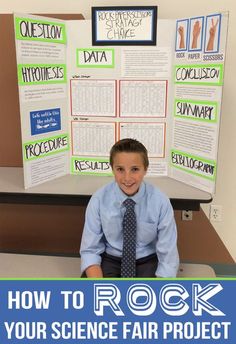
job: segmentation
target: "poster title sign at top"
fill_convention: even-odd
[[[93,45],[156,45],[156,36],[157,14],[157,6],[151,6],[143,7],[134,6],[132,7],[92,7],[92,37]]]

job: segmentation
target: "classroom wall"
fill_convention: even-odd
[[[113,0],[68,0],[64,1],[52,0],[43,0],[39,2],[33,2],[29,0],[9,0],[5,2],[2,1],[1,6],[0,13],[10,13],[14,12],[27,13],[82,13],[86,19],[90,19],[91,6],[152,5],[159,5],[159,17],[165,19],[180,18],[223,11],[229,11],[230,15],[228,35],[227,54],[225,69],[224,87],[222,109],[222,116],[219,143],[218,168],[216,188],[216,192],[212,204],[221,205],[223,210],[222,221],[209,223],[208,218],[210,205],[206,205],[202,206],[203,211],[194,214],[194,225],[192,229],[204,226],[206,232],[215,230],[217,234],[227,248],[235,262],[236,260],[236,181],[235,175],[236,167],[236,159],[234,159],[234,150],[236,146],[236,99],[235,92],[236,88],[235,84],[236,74],[234,64],[236,53],[236,42],[235,38],[236,26],[236,4],[234,0],[225,0],[224,2],[216,0],[212,1],[199,0],[195,2],[187,0],[179,0],[175,2],[168,0],[149,1],[131,0],[127,1]],[[182,233],[189,234],[185,229],[185,225],[178,220],[179,225]],[[1,114],[2,123],[4,123],[3,113]]]

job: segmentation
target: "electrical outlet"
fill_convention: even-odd
[[[192,211],[188,210],[183,210],[181,216],[182,220],[185,221],[191,221],[193,216]]]
[[[210,220],[213,221],[218,222],[222,221],[222,206],[220,205],[211,205],[210,208]]]

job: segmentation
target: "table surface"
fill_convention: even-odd
[[[17,194],[34,194],[51,195],[84,196],[90,196],[99,188],[113,180],[113,177],[82,176],[74,175],[68,175],[54,179],[54,180],[43,183],[43,184],[26,189],[24,189],[23,174],[23,169],[19,167],[0,167],[0,193]],[[208,193],[191,186],[168,177],[145,177],[145,180],[155,185],[166,194],[171,199],[199,200],[200,202],[207,203],[212,200],[212,195]]]
[[[41,255],[19,254],[11,253],[0,253],[0,258],[1,262],[0,267],[0,278],[80,278],[80,258],[78,257],[47,256]],[[215,271],[208,265],[202,264],[189,264],[181,263],[179,268],[178,277],[181,278],[215,278]]]

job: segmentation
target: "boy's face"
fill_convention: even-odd
[[[124,152],[116,153],[113,160],[113,164],[112,168],[114,175],[116,181],[120,188],[127,196],[131,196],[135,194],[139,189],[141,183],[146,173],[146,170],[143,161],[142,155],[140,153]]]

